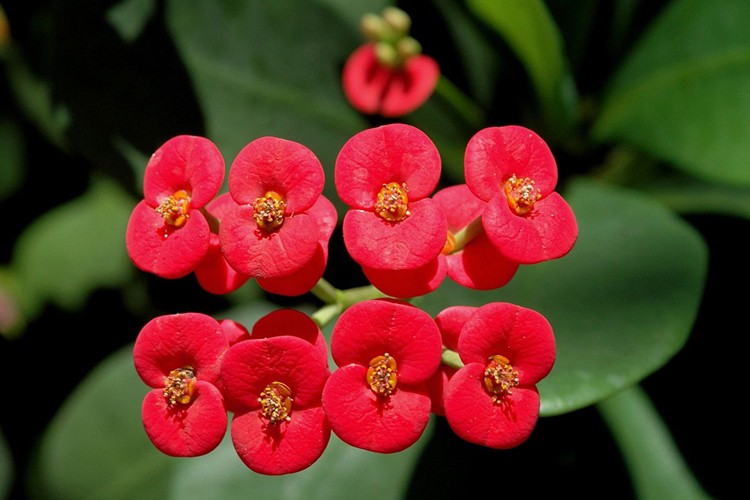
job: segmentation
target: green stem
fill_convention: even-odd
[[[328,281],[321,277],[311,290],[311,293],[326,304],[334,304],[339,302],[339,295],[340,291],[331,285]]]
[[[457,352],[446,348],[444,348],[442,354],[442,364],[457,369],[461,369],[464,365],[459,356]]]
[[[365,300],[389,297],[370,285],[344,290],[340,290],[331,285],[327,280],[322,277],[311,290],[315,296],[326,304],[313,314],[312,318],[321,328],[327,324],[349,307],[354,304]]]
[[[454,244],[451,253],[457,252],[461,250],[471,241],[477,236],[483,232],[482,217],[478,217],[454,235]]]
[[[445,76],[441,75],[436,86],[435,92],[443,98],[466,122],[471,127],[476,130],[483,127],[485,119],[484,111]]]
[[[638,386],[633,386],[604,401],[598,403],[597,407],[612,433],[620,449],[630,473],[634,488],[640,500],[649,500],[679,499],[684,500],[701,500],[710,498],[693,475],[672,439],[668,429],[643,389]]]

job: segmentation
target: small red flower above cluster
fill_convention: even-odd
[[[461,329],[458,341],[458,353],[464,365],[450,379],[444,392],[444,409],[448,424],[459,437],[470,442],[493,448],[505,449],[517,446],[529,437],[537,422],[540,408],[540,398],[536,386],[551,370],[555,359],[555,342],[552,329],[546,318],[536,311],[511,304],[495,302],[481,306],[468,318]]]
[[[131,214],[126,231],[126,244],[129,257],[138,268],[165,278],[178,278],[188,275],[201,261],[208,251],[211,230],[202,210],[218,193],[224,179],[224,160],[216,146],[208,139],[196,136],[180,135],[168,140],[151,156],[145,170],[143,187],[144,199],[138,203]]]
[[[431,406],[427,384],[439,367],[442,349],[439,330],[433,319],[425,312],[405,302],[389,299],[375,299],[357,303],[345,311],[336,322],[331,337],[331,353],[338,368],[332,373],[325,386],[322,396],[323,407],[334,433],[349,445],[376,452],[389,453],[400,451],[414,444],[422,434],[428,422]]]
[[[482,216],[483,227],[489,239],[499,252],[509,259],[522,264],[532,264],[565,256],[572,248],[578,236],[577,222],[571,208],[555,189],[558,178],[557,164],[547,144],[534,132],[522,126],[510,125],[501,127],[489,127],[480,131],[471,138],[467,146],[465,156],[465,180],[470,190],[487,204]]]
[[[227,423],[227,413],[222,395],[216,384],[218,380],[222,358],[229,347],[229,341],[219,322],[209,316],[199,313],[183,313],[156,317],[148,322],[141,330],[134,345],[133,354],[135,368],[141,379],[153,389],[146,394],[142,406],[142,418],[145,431],[155,447],[167,455],[183,457],[200,456],[213,450],[221,441],[226,431]]]
[[[416,40],[408,35],[411,23],[409,16],[403,11],[394,7],[386,7],[382,17],[371,14],[363,17],[362,30],[370,40],[356,49],[347,60],[342,71],[342,83],[344,94],[352,106],[362,113],[392,118],[406,115],[421,106],[431,96],[437,85],[440,75],[439,65],[433,58],[421,53],[421,46]]]
[[[236,343],[227,352],[221,370],[221,382],[229,409],[234,412],[231,428],[231,438],[236,451],[245,465],[253,471],[269,475],[279,475],[297,472],[310,466],[322,455],[330,439],[330,428],[321,405],[321,393],[329,374],[327,352],[322,334],[313,321],[301,312],[292,310],[279,310],[271,313],[256,324],[250,339]]]
[[[427,265],[439,255],[445,243],[447,227],[445,215],[429,196],[436,187],[441,175],[441,159],[435,146],[426,134],[415,127],[404,124],[389,124],[365,130],[356,134],[345,143],[335,161],[334,181],[338,195],[350,208],[343,220],[343,236],[345,245],[351,257],[360,265],[375,269],[408,270]]]

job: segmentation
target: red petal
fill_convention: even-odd
[[[301,311],[294,309],[277,309],[267,314],[256,321],[252,328],[251,339],[268,338],[289,335],[303,339],[315,347],[319,356],[327,362],[328,356],[328,349],[326,340],[317,324],[311,318]]]
[[[210,293],[218,295],[226,294],[237,290],[249,280],[249,276],[241,274],[229,265],[224,256],[221,248],[219,236],[211,232],[210,239],[210,244],[207,252],[202,261],[198,264],[194,270],[194,274],[201,288]]]
[[[512,212],[504,196],[500,195],[489,202],[483,216],[483,226],[488,238],[498,251],[511,260],[524,264],[532,264],[562,257],[572,249],[577,238],[578,230],[576,219],[572,209],[558,193],[551,193],[550,195],[537,201],[532,211],[526,216],[519,216]]]
[[[198,380],[193,401],[187,405],[178,404],[173,407],[169,406],[160,389],[155,389],[147,393],[142,404],[142,421],[147,435],[157,449],[170,456],[183,457],[193,457],[207,454],[218,446],[226,432],[227,424],[227,415],[221,394],[212,384]]]
[[[436,61],[427,55],[421,54],[409,59],[402,70],[395,73],[386,89],[382,99],[380,114],[385,117],[398,117],[409,113],[415,110],[425,103],[432,94],[436,87],[440,76],[440,70]]]
[[[136,370],[144,382],[152,388],[164,387],[164,377],[176,368],[193,367],[197,380],[214,383],[218,377],[221,358],[228,348],[228,341],[218,322],[210,316],[193,312],[158,316],[152,319],[142,328],[136,339],[133,350],[134,363]]]
[[[416,442],[423,433],[429,419],[431,402],[425,388],[405,387],[401,385],[388,397],[383,399],[373,393],[366,383],[366,367],[358,365],[346,365],[334,371],[327,381],[322,396],[323,406],[332,430],[341,440],[354,447],[381,453],[391,453],[404,450]]]
[[[441,253],[447,237],[447,226],[444,214],[432,200],[428,198],[409,204],[410,216],[398,223],[387,222],[373,212],[358,210],[349,210],[344,218],[342,230],[345,245],[352,259],[361,265],[373,268],[398,270],[413,269],[426,265]]]
[[[311,150],[299,143],[275,137],[262,137],[251,142],[240,151],[231,166],[229,174],[229,190],[235,201],[240,204],[252,204],[257,198],[265,196],[266,192],[273,191],[282,196],[286,203],[285,215],[302,212],[310,208],[322,193],[324,182],[324,173],[321,163]]]
[[[392,182],[403,183],[407,186],[410,203],[429,196],[434,190],[440,178],[441,170],[441,160],[435,145],[425,133],[413,126],[402,124],[388,124],[359,132],[347,141],[338,154],[335,165],[334,178],[337,192],[342,201],[353,208],[372,210],[377,200],[377,195],[383,185]]]
[[[452,430],[461,438],[472,443],[498,449],[506,449],[515,447],[526,441],[535,427],[539,415],[540,399],[535,387],[515,387],[504,403],[495,404],[484,389],[483,380],[484,364],[472,363],[459,370],[449,381],[444,400],[445,416]]]
[[[487,203],[478,198],[471,192],[466,184],[459,184],[447,187],[440,190],[435,193],[432,198],[443,211],[446,217],[448,230],[454,233],[458,232],[481,215]]]
[[[465,287],[478,290],[490,290],[504,286],[512,279],[519,267],[518,263],[509,259],[500,253],[494,245],[490,242],[485,234],[480,234],[467,244],[464,249],[450,255],[446,256],[447,268],[447,274],[452,280]],[[492,265],[488,265],[491,261]]]
[[[450,378],[456,373],[457,369],[443,365],[433,377],[428,382],[428,389],[432,405],[431,408],[431,412],[437,415],[444,416],[445,414],[445,409],[444,405],[445,393]]]
[[[485,363],[489,357],[498,354],[506,357],[518,372],[521,385],[534,385],[549,373],[554,363],[556,352],[554,335],[551,326],[545,317],[534,310],[503,302],[493,302],[481,306],[472,317],[468,319],[461,332],[458,348],[459,353],[464,363]]]
[[[435,321],[441,333],[442,341],[443,345],[451,350],[456,351],[458,346],[458,340],[462,329],[467,320],[477,311],[478,307],[457,305],[448,307],[439,312],[435,318]]]
[[[257,412],[252,412],[236,415],[231,424],[231,436],[236,452],[245,465],[255,472],[268,475],[278,475],[298,472],[312,465],[323,453],[330,439],[330,430],[321,406],[291,412],[291,421],[274,426],[268,425],[267,421]]]
[[[476,196],[485,201],[489,201],[501,192],[507,179],[515,174],[519,178],[530,178],[535,182],[535,186],[545,196],[554,191],[558,177],[556,161],[546,142],[533,131],[521,126],[511,125],[500,127],[488,127],[477,132],[468,142],[465,155],[465,177],[467,185]]]
[[[391,78],[392,73],[390,69],[379,64],[376,58],[373,44],[369,43],[358,47],[347,59],[342,70],[342,88],[347,99],[354,108],[365,114],[378,114],[381,98]]]
[[[317,250],[310,261],[300,270],[288,276],[277,278],[258,278],[256,283],[264,290],[270,293],[286,296],[297,296],[302,295],[308,292],[316,285],[323,275],[327,262],[327,246],[323,246],[319,244]]]
[[[447,273],[447,268],[444,256],[440,254],[427,264],[418,268],[403,270],[381,270],[364,266],[362,268],[365,275],[372,285],[385,294],[397,298],[410,298],[425,295],[437,289],[443,281]]]
[[[230,346],[240,341],[249,339],[250,335],[246,327],[240,323],[230,319],[224,319],[219,322],[222,330],[226,335]]]
[[[190,204],[192,209],[199,209],[212,200],[218,193],[223,183],[225,171],[223,158],[219,150],[210,140],[200,136],[179,135],[165,142],[150,158],[144,174],[144,197],[152,207],[156,207],[168,196],[172,196],[176,191],[185,190],[190,194]]]
[[[131,261],[141,270],[169,279],[184,277],[194,270],[207,253],[210,239],[210,229],[204,216],[199,211],[191,211],[189,218],[183,227],[175,229],[168,225],[158,213],[143,200],[137,204],[130,216],[126,231],[126,247]]]
[[[357,303],[342,313],[334,326],[331,336],[331,353],[337,365],[341,366],[354,363],[366,367],[374,357],[389,353],[397,362],[399,383],[414,384],[424,382],[435,373],[440,363],[442,351],[440,333],[432,317],[422,310],[405,302],[383,299],[376,299]]]

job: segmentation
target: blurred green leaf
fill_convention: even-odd
[[[51,210],[37,219],[21,234],[16,243],[11,264],[16,273],[21,289],[22,308],[28,316],[34,316],[47,300],[67,309],[81,308],[91,291],[101,287],[114,287],[123,283],[135,269],[127,256],[124,239],[128,218],[136,202],[116,184],[104,179],[94,181],[87,192],[80,197]]]
[[[124,0],[119,3],[109,8],[106,14],[107,19],[118,32],[124,41],[131,42],[137,38],[155,11],[156,5],[154,0]]]
[[[4,434],[2,433],[0,428],[0,498],[6,498],[12,486],[13,478],[14,466],[11,453],[7,446]]]
[[[577,110],[577,93],[568,63],[560,33],[544,2],[540,0],[469,0],[467,4],[477,17],[483,20],[501,36],[516,54],[526,69],[538,96],[541,109],[545,118],[546,131],[544,135],[563,140],[575,122]]]
[[[13,194],[23,181],[25,164],[25,144],[23,136],[20,129],[16,123],[8,119],[0,118],[0,201],[8,197]]]
[[[415,301],[433,314],[453,304],[481,305],[491,301],[506,301],[537,310],[550,321],[557,338],[557,360],[551,374],[539,384],[543,415],[561,414],[590,405],[642,379],[662,366],[681,349],[690,333],[700,304],[707,270],[707,250],[702,238],[692,227],[659,204],[640,194],[579,179],[573,183],[566,197],[575,211],[579,226],[579,239],[571,252],[561,259],[531,266],[523,266],[509,284],[497,291],[487,292],[471,291],[447,281],[437,292]]]
[[[366,13],[371,13],[380,14],[385,7],[395,3],[390,0],[317,0],[322,4],[327,4],[334,10],[346,21],[352,26],[356,26],[358,29],[362,15]]]
[[[700,0],[678,0],[669,4],[643,37],[613,79],[607,92],[593,132],[597,140],[610,142],[623,141],[650,153],[706,180],[750,186],[750,46],[746,23],[750,16],[750,3],[745,0],[723,0],[715,2],[704,2]]]

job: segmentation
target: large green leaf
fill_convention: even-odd
[[[702,238],[693,228],[660,205],[639,194],[582,180],[572,183],[568,199],[575,212],[579,225],[579,239],[571,252],[561,259],[531,266],[523,266],[507,286],[493,292],[476,292],[446,282],[437,292],[420,299],[418,303],[434,314],[452,304],[480,305],[492,301],[506,301],[537,310],[548,318],[555,332],[557,341],[557,360],[551,374],[539,384],[543,415],[561,414],[590,405],[642,379],[664,365],[684,344],[689,335],[700,304],[707,268],[707,250]]]
[[[118,286],[126,280],[134,268],[127,256],[124,239],[128,218],[136,202],[115,183],[105,180],[96,180],[85,194],[74,200],[55,208],[34,221],[22,234],[16,243],[12,264],[21,288],[22,305],[27,315],[33,316],[45,302],[50,301],[64,308],[73,309],[81,307],[90,293],[97,288]]]
[[[640,148],[704,179],[750,186],[750,47],[747,25],[750,14],[750,3],[745,0],[723,0],[712,2],[697,0],[677,0],[670,4],[643,37],[613,79],[594,129],[595,139],[608,142],[623,141]]]
[[[253,498],[274,499],[349,499],[355,490],[359,499],[379,500],[402,497],[422,449],[431,434],[431,425],[417,444],[400,453],[378,454],[350,447],[334,436],[321,458],[309,468],[298,473],[278,477],[259,475],[246,468],[235,452],[228,434],[219,447],[205,456],[186,459],[168,457],[158,452],[146,437],[140,418],[140,405],[148,389],[138,377],[132,365],[132,344],[110,356],[90,374],[65,403],[46,432],[35,462],[29,485],[33,498],[49,500],[81,498],[115,500],[145,499],[180,500],[219,498],[225,500]]]

